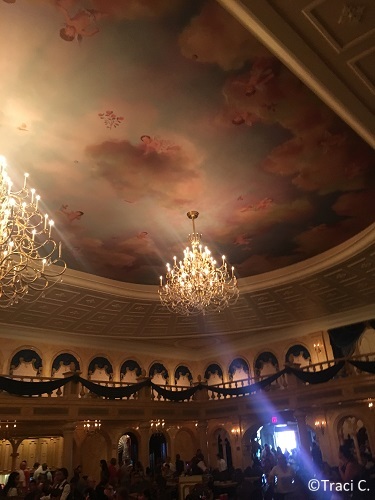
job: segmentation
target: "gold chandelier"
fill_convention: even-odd
[[[174,313],[185,316],[203,314],[211,312],[220,312],[237,301],[239,293],[233,266],[229,274],[225,256],[222,256],[222,265],[217,267],[209,249],[201,246],[201,235],[195,232],[195,220],[200,213],[191,211],[186,214],[192,220],[193,232],[188,236],[192,248],[187,247],[184,251],[183,260],[178,263],[175,256],[173,266],[167,263],[166,283],[163,285],[163,277],[160,276],[159,294],[162,304]]]
[[[28,174],[25,172],[23,188],[18,191],[12,191],[13,184],[6,171],[6,159],[0,156],[0,307],[5,308],[16,303],[30,291],[40,292],[60,281],[62,275],[66,269],[66,264],[61,258],[61,241],[58,245],[52,237],[52,231],[54,224],[47,214],[43,215],[37,207],[41,197],[35,193],[35,189],[29,189],[27,185]]]
[[[101,429],[101,420],[96,420],[92,421],[88,420],[84,420],[83,425],[83,427],[86,433],[88,434],[92,434],[99,433]]]

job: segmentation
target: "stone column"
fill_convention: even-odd
[[[67,468],[70,477],[73,472],[73,446],[74,440],[75,424],[71,423],[72,424],[66,424],[63,428],[63,460],[62,458],[63,467]]]
[[[14,439],[10,438],[9,441],[11,445],[12,449],[12,452],[10,456],[12,457],[11,468],[12,471],[18,470],[19,466],[18,468],[17,460],[19,457],[18,449],[23,440],[24,439],[18,438],[20,439]]]
[[[63,388],[63,396],[68,398],[71,399],[78,399],[79,395],[80,384],[75,381],[69,381]],[[77,372],[68,371],[63,374],[64,378],[69,378],[74,375],[80,376],[82,372],[76,371]]]
[[[141,401],[151,401],[151,388],[150,386],[146,386],[144,387],[138,391],[137,399]],[[145,382],[151,378],[146,376],[146,371],[142,369],[142,372],[140,376],[136,379],[137,383]]]
[[[140,442],[139,445],[139,459],[142,464],[145,468],[149,466],[149,451],[150,429],[150,422],[141,422],[139,425]]]
[[[197,382],[194,382],[193,385],[194,387],[199,386],[203,387],[195,393],[193,397],[194,402],[195,401],[206,401],[209,399],[208,394],[208,386],[207,382],[202,382],[201,377],[202,376],[198,375],[197,380]]]
[[[299,433],[300,447],[300,456],[302,460],[305,467],[310,468],[312,467],[312,463],[310,445],[310,440],[306,423],[306,412],[297,410],[294,413],[297,423]]]

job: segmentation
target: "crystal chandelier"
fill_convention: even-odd
[[[167,263],[166,283],[163,285],[163,277],[160,276],[159,296],[162,304],[174,313],[185,316],[201,314],[212,312],[219,312],[236,302],[239,294],[233,266],[229,274],[225,256],[222,257],[222,264],[219,268],[207,247],[203,248],[201,244],[201,235],[195,232],[195,220],[200,213],[191,211],[186,214],[192,220],[193,232],[188,236],[192,248],[187,247],[184,251],[183,260],[178,263],[175,256],[173,266]]]
[[[66,269],[66,264],[61,258],[61,241],[58,245],[52,237],[52,231],[54,223],[47,214],[43,215],[37,207],[41,197],[35,193],[35,189],[29,189],[27,185],[28,174],[25,172],[23,187],[18,191],[12,191],[13,184],[6,171],[6,162],[4,157],[0,157],[0,307],[5,308],[15,304],[30,291],[40,292],[60,281],[62,275]]]

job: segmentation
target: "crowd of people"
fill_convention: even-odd
[[[178,453],[174,461],[168,455],[165,460],[157,460],[152,471],[149,467],[144,468],[140,461],[132,462],[128,457],[119,465],[116,458],[112,458],[109,463],[103,459],[99,463],[100,477],[98,482],[86,475],[80,465],[75,468],[71,477],[66,467],[52,471],[46,463],[35,463],[32,469],[28,470],[26,461],[21,462],[18,470],[11,472],[6,483],[0,491],[1,497],[18,497],[28,500],[178,500],[178,482],[181,475],[199,475],[203,478],[191,490],[185,500],[212,500],[219,498],[242,500],[305,500],[309,499],[326,500],[369,500],[375,498],[375,463],[370,454],[362,457],[362,465],[357,461],[352,449],[347,443],[341,446],[339,452],[339,467],[331,467],[324,461],[318,444],[314,442],[311,448],[311,456],[304,457],[295,450],[282,452],[280,448],[274,449],[266,443],[263,448],[253,447],[252,465],[243,470],[230,468],[220,452],[214,467],[209,468],[200,449],[189,462],[184,462]],[[311,492],[307,486],[310,478],[325,479],[336,484],[353,482],[354,488],[348,493],[334,490]],[[359,491],[354,485],[361,480],[366,481],[368,492]]]

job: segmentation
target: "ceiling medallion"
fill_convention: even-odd
[[[192,220],[193,232],[188,236],[192,248],[187,247],[184,251],[183,260],[178,263],[175,256],[173,266],[167,263],[166,283],[163,285],[163,277],[160,275],[159,295],[162,303],[170,311],[179,315],[188,316],[216,312],[220,312],[237,301],[239,293],[233,266],[229,274],[225,256],[222,256],[222,265],[217,267],[209,249],[201,246],[201,235],[195,232],[195,220],[200,213],[191,211],[186,214]]]
[[[13,184],[6,171],[6,159],[0,156],[0,307],[5,308],[13,305],[23,298],[30,290],[40,292],[60,281],[62,275],[66,269],[66,264],[61,258],[61,241],[58,245],[52,237],[53,220],[49,219],[47,214],[43,215],[37,207],[41,197],[35,193],[35,189],[28,189],[27,184],[28,173],[24,173],[24,185],[19,191],[12,191]]]

